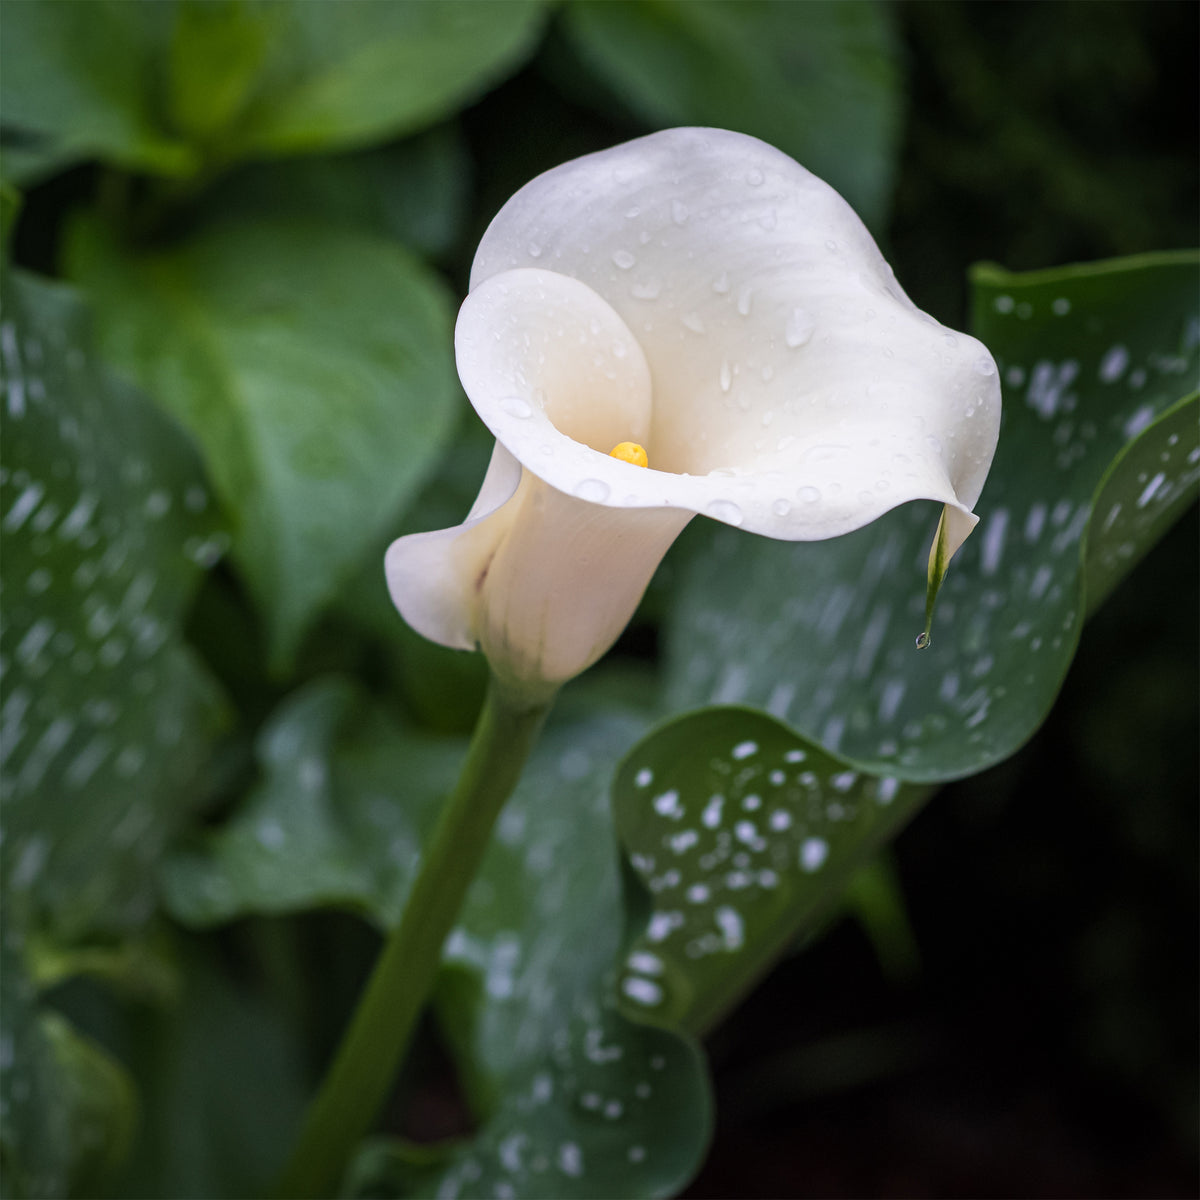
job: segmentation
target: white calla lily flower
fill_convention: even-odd
[[[559,166],[524,186],[497,214],[479,246],[456,330],[456,360],[465,391],[497,442],[480,494],[463,525],[401,538],[388,549],[386,572],[393,600],[413,628],[448,647],[482,648],[498,678],[529,693],[547,693],[597,660],[625,627],[665,551],[695,513],[783,540],[819,540],[856,530],[902,502],[924,498],[945,504],[939,561],[943,566],[978,521],[973,514],[999,435],[1000,393],[996,364],[980,342],[941,326],[910,302],[861,221],[836,192],[782,153],[751,137],[717,129],[668,130]],[[610,455],[625,441],[646,448],[648,468]]]

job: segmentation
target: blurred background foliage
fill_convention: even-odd
[[[389,537],[462,519],[490,448],[453,381],[449,329],[479,235],[504,200],[539,170],[659,127],[705,122],[759,134],[838,186],[866,219],[913,300],[952,327],[966,325],[966,265],[984,258],[1018,271],[1195,244],[1197,229],[1197,6],[1184,3],[712,3],[693,0],[478,4],[20,2],[3,11],[2,168],[12,264],[77,284],[89,300],[102,355],[190,431],[219,504],[199,504],[193,452],[151,421],[101,444],[115,471],[140,438],[170,442],[170,529],[148,511],[130,563],[164,534],[185,546],[160,612],[166,646],[148,659],[207,752],[205,769],[155,784],[164,797],[116,862],[89,866],[84,828],[32,910],[6,903],[4,1009],[21,1062],[5,1074],[5,1192],[12,1195],[233,1196],[261,1186],[278,1163],[315,1073],[330,1053],[378,942],[372,926],[343,909],[185,929],[163,913],[187,914],[188,853],[206,831],[304,785],[278,742],[293,724],[349,721],[361,739],[346,769],[357,779],[387,778],[369,738],[381,715],[344,696],[322,717],[330,673],[350,679],[405,731],[452,738],[470,728],[483,679],[480,662],[424,644],[390,610],[379,564]],[[1092,620],[1054,714],[1029,746],[1003,765],[945,789],[852,895],[857,921],[833,921],[709,1038],[719,1117],[711,1155],[687,1195],[1194,1195],[1197,1187],[1197,523],[1194,508]],[[468,1130],[471,1112],[432,1024],[398,1087],[385,1127],[425,1142]],[[657,620],[674,578],[669,560],[636,623],[593,681],[599,695],[630,695],[655,663]],[[89,359],[97,431],[138,404]],[[328,876],[329,894],[400,897],[350,861]],[[38,290],[17,299],[69,332],[82,320],[66,295]],[[97,800],[95,821],[118,825],[119,778]],[[7,886],[42,866],[25,855],[5,864]],[[184,847],[159,888],[163,846]],[[432,749],[421,778],[441,779],[445,764]],[[124,685],[100,681],[95,702]]]

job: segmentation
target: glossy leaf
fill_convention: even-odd
[[[925,566],[937,514],[914,504],[847,538],[793,547],[718,531],[686,570],[668,636],[669,699],[674,709],[697,703],[747,703],[771,713],[826,749],[874,771],[916,780],[946,779],[978,771],[1005,757],[1033,733],[1053,702],[1072,656],[1086,608],[1082,548],[1097,488],[1123,447],[1195,387],[1198,357],[1197,258],[1183,253],[1015,277],[991,268],[976,272],[975,327],[1002,366],[1006,405],[999,449],[979,506],[981,522],[950,566],[939,600],[930,649],[916,653],[913,639],[922,627]],[[1187,447],[1173,459],[1186,485]]]
[[[922,624],[924,562],[935,513],[897,513],[847,539],[795,549],[720,533],[692,560],[682,584],[682,608],[670,645],[675,703],[692,699],[695,683],[713,700],[753,700],[784,721],[741,709],[708,709],[678,718],[650,734],[624,762],[614,791],[618,829],[652,902],[647,924],[624,961],[622,1006],[645,1020],[702,1031],[735,1002],[779,953],[838,900],[853,866],[910,818],[932,790],[922,784],[981,768],[1011,753],[1033,732],[1060,688],[1092,590],[1101,596],[1193,496],[1200,463],[1194,400],[1177,401],[1195,382],[1198,332],[1194,257],[1167,257],[1025,278],[979,274],[976,317],[1003,367],[1008,400],[997,460],[980,505],[983,520],[949,570],[929,649],[918,653],[911,636]]]
[[[1096,609],[1189,504],[1194,502],[1200,474],[1200,447],[1197,443],[1197,429],[1200,424],[1200,398],[1194,395],[1172,407],[1138,436],[1114,462],[1102,485],[1094,505],[1095,516],[1086,536],[1086,580],[1089,612]]]
[[[627,1022],[614,1011],[611,974],[623,921],[616,844],[610,839],[607,788],[613,765],[644,727],[644,719],[594,705],[550,729],[505,811],[460,923],[447,945],[439,1006],[482,1123],[479,1138],[456,1147],[435,1166],[417,1167],[403,1149],[384,1142],[365,1152],[355,1172],[357,1195],[386,1193],[401,1179],[419,1178],[419,1192],[473,1195],[513,1186],[521,1196],[667,1195],[693,1172],[708,1137],[708,1096],[700,1054],[687,1040]],[[164,893],[172,915],[191,924],[207,924],[258,912],[284,912],[332,904],[357,907],[382,926],[394,921],[402,908],[425,835],[461,764],[466,740],[418,738],[402,731],[343,683],[322,680],[289,700],[259,739],[265,780],[225,827],[175,856],[164,874]]]
[[[298,221],[261,221],[211,227],[175,250],[137,256],[125,253],[98,223],[80,223],[70,241],[69,266],[98,302],[102,346],[112,361],[136,380],[195,434],[224,504],[237,521],[232,552],[264,614],[276,664],[289,659],[305,629],[431,470],[452,429],[458,397],[450,354],[450,302],[441,282],[393,243],[339,228]]]
[[[396,239],[421,255],[434,257],[446,254],[460,237],[467,214],[471,168],[464,139],[453,125],[445,125],[392,145],[355,154],[305,157],[266,164],[251,164],[234,173],[215,188],[208,201],[210,208],[231,219],[317,220]]]
[[[248,971],[249,978],[229,979],[228,960],[214,944],[205,951],[199,939],[177,938],[181,986],[175,1004],[124,1011],[124,1041],[143,1100],[137,1136],[126,1170],[115,1180],[109,1194],[132,1198],[180,1197],[235,1198],[266,1195],[300,1120],[308,1083],[305,1039],[298,1032],[294,1007],[270,1003],[262,991],[259,970]],[[266,941],[260,937],[254,944],[261,953]]]
[[[23,964],[23,943],[10,922],[6,924],[0,961],[0,1153],[3,1157],[6,1195],[49,1199],[70,1194],[95,1194],[127,1155],[137,1117],[137,1100],[129,1077],[113,1059],[58,1015],[41,1007]]]
[[[255,99],[233,131],[227,152],[231,157],[271,156],[361,145],[396,136],[430,125],[478,96],[519,64],[535,44],[545,7],[543,0],[509,0],[501,5],[485,0],[402,0],[382,5],[371,0],[342,0],[336,5],[306,3],[300,0],[273,14],[272,48]]]
[[[259,735],[257,752],[264,779],[229,823],[173,856],[164,872],[164,899],[173,916],[189,925],[206,926],[251,913],[283,913],[323,906],[346,906],[361,909],[383,927],[393,923],[400,913],[419,857],[422,840],[436,816],[439,802],[453,784],[466,744],[458,739],[435,740],[404,732],[367,704],[347,682],[327,680],[315,683],[288,699]]]
[[[329,6],[301,0],[141,3],[130,0],[31,0],[14,6],[6,19],[0,100],[13,147],[6,151],[6,170],[12,179],[37,179],[72,162],[93,157],[135,170],[183,178],[239,160],[362,146],[425,128],[470,102],[520,64],[536,43],[545,7],[543,0],[392,0],[342,0]]]
[[[70,290],[15,273],[6,279],[2,322],[4,467],[0,471],[0,528],[4,537],[4,619],[0,647],[5,669],[4,703],[0,713],[6,831],[1,855],[8,919],[52,929],[63,938],[138,927],[153,908],[154,892],[148,869],[197,799],[198,772],[216,716],[212,689],[181,643],[180,626],[202,567],[213,564],[224,544],[196,455],[179,429],[130,388],[118,385],[96,365],[84,311]]]
[[[613,765],[642,727],[642,721],[592,705],[586,717],[564,720],[548,730],[507,808],[458,927],[448,943],[440,1008],[482,1121],[477,1137],[452,1149],[444,1162],[419,1170],[400,1147],[377,1147],[360,1159],[353,1195],[392,1194],[396,1181],[418,1179],[416,1194],[442,1197],[496,1195],[529,1197],[662,1196],[676,1193],[697,1167],[709,1138],[710,1102],[699,1048],[684,1038],[627,1021],[616,1013],[611,988],[612,963],[621,941],[621,904],[615,845],[610,841],[607,784]]]
[[[620,988],[624,1010],[644,1020],[701,1031],[710,1027],[798,935],[836,905],[855,868],[900,827],[931,789],[862,774],[797,736],[776,719],[745,709],[715,707],[666,722],[635,748],[623,762],[613,787],[617,828],[634,869],[650,897],[651,912],[644,931],[627,954]]]
[[[723,0],[668,0],[650,5],[630,0],[583,0],[566,7],[563,26],[581,57],[610,83],[616,96],[657,125],[708,125],[756,135],[790,155],[838,190],[869,224],[878,225],[885,214],[898,147],[903,105],[898,50],[888,7],[856,1],[801,5]]]
[[[35,179],[79,159],[97,157],[131,168],[172,176],[189,175],[200,165],[196,151],[162,124],[149,68],[172,11],[168,5],[143,5],[121,0],[89,0],[85,3],[60,3],[53,0],[33,0],[6,8],[4,36],[0,44],[0,110],[15,153],[6,152],[6,172],[16,179]]]

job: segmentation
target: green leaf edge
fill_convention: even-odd
[[[978,286],[1037,286],[1069,279],[1075,279],[1137,271],[1156,267],[1194,264],[1200,268],[1200,248],[1149,252],[1029,271],[1012,271],[992,261],[983,261],[972,264],[967,271],[968,281],[972,288]]]

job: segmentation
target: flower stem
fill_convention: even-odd
[[[298,1142],[278,1186],[277,1195],[286,1200],[334,1195],[354,1147],[368,1134],[394,1080],[415,1025],[432,989],[443,947],[486,850],[496,818],[516,784],[550,708],[549,700],[530,708],[515,700],[492,680],[460,776],[423,853],[419,869],[399,923],[388,936],[334,1060],[316,1097],[309,1106]]]

